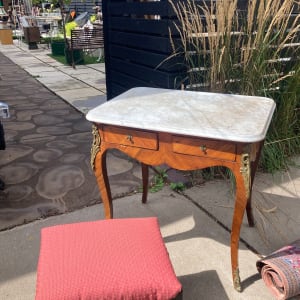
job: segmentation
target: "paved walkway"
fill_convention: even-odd
[[[3,122],[7,133],[7,149],[0,155],[0,175],[8,185],[0,196],[0,267],[0,299],[34,299],[36,267],[38,257],[40,228],[50,225],[103,218],[103,208],[101,204],[91,205],[99,200],[99,194],[93,174],[89,166],[89,150],[91,141],[90,126],[83,114],[89,109],[105,101],[104,65],[79,66],[75,69],[60,65],[47,56],[48,51],[36,50],[27,51],[26,47],[0,46],[0,100],[9,103],[12,117]],[[258,173],[254,183],[253,204],[256,228],[249,228],[245,219],[242,228],[239,256],[241,277],[244,291],[240,294],[233,289],[231,280],[229,239],[234,199],[230,183],[223,180],[216,180],[194,186],[180,195],[165,187],[161,192],[150,193],[147,205],[140,204],[141,193],[132,193],[140,184],[140,168],[135,162],[113,151],[108,157],[109,174],[114,198],[126,195],[114,201],[115,217],[158,216],[163,234],[175,271],[183,285],[184,299],[189,300],[207,299],[254,300],[269,300],[273,298],[258,275],[254,264],[260,255],[265,255],[287,243],[299,238],[300,213],[300,159],[295,157],[295,165],[287,172],[282,172],[274,175]],[[39,219],[52,213],[61,215]],[[34,220],[38,221],[4,230]],[[249,249],[255,249],[257,254]]]
[[[105,65],[100,63],[88,65],[77,65],[75,70],[71,66],[66,66],[58,62],[50,56],[51,50],[45,45],[39,46],[39,49],[33,50],[29,50],[26,44],[15,41],[16,46],[10,45],[0,46],[0,50],[4,55],[10,59],[33,77],[39,82],[81,112],[85,113],[90,109],[106,101]],[[0,70],[0,74],[4,72]]]
[[[63,213],[94,204],[101,201],[93,172],[90,167],[90,150],[92,141],[91,124],[85,119],[84,112],[106,101],[104,64],[72,67],[62,65],[50,57],[48,48],[28,51],[28,46],[24,45],[20,48],[13,46],[0,46],[0,72],[1,76],[0,85],[0,100],[5,102],[10,106],[11,118],[3,120],[8,148],[0,154],[0,176],[6,184],[6,190],[0,192],[0,230],[9,228],[52,215]],[[109,156],[110,173],[114,197],[119,197],[136,189],[140,184],[140,178],[136,175],[137,163],[132,162],[120,154],[111,152]]]

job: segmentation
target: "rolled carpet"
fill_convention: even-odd
[[[262,259],[257,262],[257,268],[261,275],[263,280],[266,285],[275,296],[279,300],[284,300],[295,296],[300,295],[300,239],[276,251]]]

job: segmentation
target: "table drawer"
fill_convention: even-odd
[[[232,161],[235,161],[236,157],[236,145],[233,143],[204,139],[192,138],[180,136],[172,136],[172,146],[174,152],[184,154],[204,157],[215,158]]]
[[[114,143],[133,147],[137,147],[147,149],[158,150],[158,140],[157,133],[139,130],[129,128],[112,126],[103,126],[103,134],[105,142]]]

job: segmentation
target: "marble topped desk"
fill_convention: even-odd
[[[113,148],[118,149],[133,158],[141,162],[143,183],[142,203],[146,203],[148,186],[148,165],[166,164],[173,168],[181,170],[193,170],[215,166],[223,166],[229,168],[235,176],[236,181],[235,205],[233,215],[231,235],[231,258],[233,282],[236,289],[241,291],[238,263],[238,249],[240,230],[244,213],[246,210],[249,226],[254,225],[251,207],[251,190],[263,142],[275,108],[275,102],[269,98],[211,93],[171,90],[139,87],[134,88],[95,108],[88,112],[86,118],[94,124],[93,129],[94,138],[91,161],[98,183],[104,206],[106,218],[113,218],[113,212],[112,201],[106,166],[106,150]]]

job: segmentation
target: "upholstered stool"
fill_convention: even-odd
[[[114,219],[54,226],[42,229],[39,261],[37,275],[36,300],[85,299],[167,299],[179,299],[181,295],[181,285],[176,277],[161,235],[157,218],[134,218],[132,219]]]

